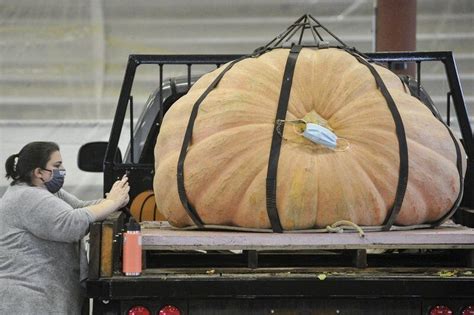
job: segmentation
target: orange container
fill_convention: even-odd
[[[131,217],[129,224],[127,224],[127,231],[123,235],[123,273],[127,276],[137,276],[141,274],[142,268],[142,238],[140,229],[140,225]]]

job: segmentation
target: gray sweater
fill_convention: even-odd
[[[94,215],[85,207],[99,201],[84,202],[63,190],[53,195],[44,188],[30,186],[23,184],[17,184],[8,188],[0,202],[0,314],[79,314],[84,295],[80,283],[81,240],[88,231],[89,224],[95,220]]]

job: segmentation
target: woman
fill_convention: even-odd
[[[81,306],[84,297],[80,282],[81,239],[87,234],[90,223],[105,218],[110,214],[125,206],[129,200],[129,185],[125,176],[115,183],[105,199],[86,202],[80,200],[61,189],[65,174],[58,145],[51,142],[32,142],[23,147],[19,153],[9,157],[6,162],[6,177],[13,180],[0,201],[0,314],[80,314]]]

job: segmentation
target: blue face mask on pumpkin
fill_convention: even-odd
[[[66,174],[66,170],[62,169],[52,169],[54,170],[43,169],[52,173],[52,177],[51,178],[48,182],[44,182],[44,184],[48,191],[54,194],[55,193],[59,191],[62,187],[64,182],[64,179]]]
[[[332,149],[335,149],[337,145],[337,141],[338,137],[334,133],[328,129],[320,125],[312,123],[306,123],[306,127],[302,135],[309,140],[315,143],[320,144]]]

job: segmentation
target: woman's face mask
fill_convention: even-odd
[[[66,174],[66,170],[62,169],[52,169],[54,170],[43,169],[52,173],[51,179],[48,181],[43,183],[49,192],[53,193],[53,194],[57,192],[62,188],[64,181],[65,176]]]

